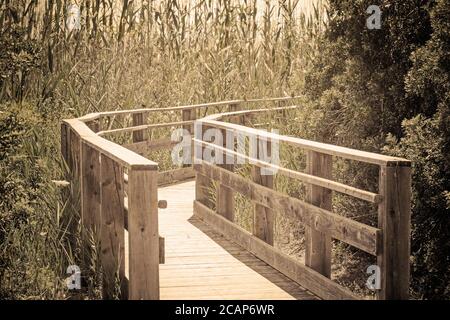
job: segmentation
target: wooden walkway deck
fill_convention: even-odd
[[[165,251],[166,259],[165,264],[160,265],[160,291],[161,299],[292,299],[309,300],[317,298],[312,294],[285,276],[239,246],[223,237],[199,219],[192,218],[195,187],[195,182],[191,181],[159,189],[159,199],[167,200],[169,208],[159,211],[159,221],[160,235],[165,237]]]
[[[213,102],[186,106],[109,111],[89,114],[76,119],[65,119],[61,125],[61,152],[71,172],[74,187],[71,192],[81,196],[80,227],[90,230],[96,229],[100,246],[100,262],[103,268],[103,298],[113,299],[117,277],[122,289],[121,298],[134,300],[147,299],[298,299],[364,299],[331,278],[332,260],[332,238],[372,256],[377,262],[380,287],[376,293],[377,299],[408,299],[410,274],[411,174],[411,161],[404,159],[272,133],[252,126],[261,120],[260,115],[269,114],[287,119],[295,115],[295,110],[301,108],[301,97],[280,97]],[[184,145],[185,150],[214,150],[226,154],[227,164],[219,164],[196,152],[194,165],[161,172],[159,164],[141,155],[151,156],[154,151],[173,152],[176,144],[168,134],[175,128],[183,128],[191,133],[190,145]],[[304,225],[305,261],[301,262],[283,253],[273,245],[275,218],[278,214]],[[355,162],[378,170],[378,184],[367,190],[332,179],[335,164],[343,160],[351,166]],[[346,212],[334,212],[332,204],[336,192],[359,202],[364,200],[369,207],[378,211],[378,223],[368,224],[352,219]],[[239,194],[253,205],[252,229],[249,233],[233,222],[235,194]],[[297,160],[307,164],[304,170],[294,170],[283,165],[286,159],[279,159],[277,166],[266,157],[269,150],[271,155],[280,144],[300,152]],[[273,176],[263,174],[262,168],[275,170],[276,174],[306,185],[304,197],[296,197],[275,188]],[[251,176],[242,176],[227,159],[245,160],[251,168]],[[227,134],[220,144],[220,135],[211,137],[204,129]],[[212,182],[216,185],[216,195],[212,198],[208,189]],[[261,150],[255,154],[250,147],[250,142]],[[167,201],[168,209],[157,209],[165,205],[157,199]],[[157,187],[171,183],[170,187]],[[187,182],[195,176],[196,181]]]

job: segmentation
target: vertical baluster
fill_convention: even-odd
[[[379,181],[379,193],[384,197],[378,208],[378,226],[382,231],[382,241],[377,261],[380,271],[381,288],[378,292],[378,299],[408,299],[409,293],[410,263],[409,264],[410,252],[410,241],[411,199],[411,168],[408,164],[404,166],[383,166],[380,168]]]
[[[103,270],[103,299],[113,299],[114,287],[117,277],[120,283],[120,295],[122,299],[128,299],[127,282],[125,278],[125,262],[124,221],[124,174],[122,166],[108,157],[102,154],[101,157],[101,196],[102,200],[101,211],[102,223],[100,231],[101,247],[100,253]]]
[[[274,233],[275,219],[273,210],[256,203],[254,205],[253,232],[254,235],[272,246],[274,243]],[[251,175],[254,182],[269,188],[274,188],[274,179],[273,174],[265,175],[261,174],[261,168],[253,164]],[[256,141],[256,154],[259,159],[264,160],[266,159],[261,159],[263,152],[263,148],[267,148],[267,155],[271,156],[271,142],[260,137],[255,137]]]
[[[129,299],[148,299],[155,300],[159,299],[159,249],[158,216],[157,181],[157,170],[145,170],[129,169],[128,194],[128,221],[129,243]]]
[[[147,124],[147,118],[145,113],[133,113],[132,118],[133,126],[139,126]],[[146,140],[146,131],[145,129],[143,130],[133,131],[132,135],[133,143],[141,142]]]
[[[305,227],[305,242],[306,246],[305,259],[305,264],[325,276],[330,278],[331,272],[331,237],[328,235],[318,231],[311,227]],[[332,175],[332,156],[312,151],[308,151],[307,158],[307,172],[312,175],[324,178],[331,179]],[[316,206],[328,210],[332,210],[332,197],[331,190],[322,187],[310,185],[308,187],[307,201]]]

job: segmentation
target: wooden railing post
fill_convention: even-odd
[[[212,180],[196,171],[195,174],[195,200],[210,208],[212,208],[213,205],[210,200],[209,194],[209,189],[212,183]],[[203,135],[208,128],[200,122],[195,126],[195,138],[198,140],[203,141]],[[198,143],[197,145],[193,144],[194,150],[193,157],[198,159],[203,161],[203,156],[205,147]],[[201,164],[197,164],[196,165],[194,161],[194,166],[201,166]]]
[[[378,292],[378,299],[408,299],[409,293],[409,288],[410,266],[409,262],[410,254],[410,231],[411,209],[411,166],[381,166],[379,177],[379,192],[383,197],[381,202],[378,207],[378,226],[382,231],[382,243],[379,254],[377,257],[377,262],[380,269],[380,289]]]
[[[159,293],[159,249],[158,216],[157,181],[157,171],[148,169],[138,169],[130,168],[128,176],[128,221],[129,243],[129,298],[136,300],[143,299],[158,300],[160,296]]]
[[[217,188],[216,205],[217,213],[231,221],[233,221],[234,217],[234,195],[233,190],[225,186],[219,182]],[[223,164],[217,165],[229,171],[233,172],[234,168],[233,162],[234,158],[233,156],[230,156],[223,152]],[[227,147],[227,130],[221,130],[223,142],[223,147]],[[233,144],[230,148],[234,148],[234,135],[233,138]],[[232,132],[228,133],[232,135]]]
[[[310,227],[305,227],[305,245],[306,249],[305,254],[305,264],[328,278],[331,276],[331,237]],[[331,179],[332,175],[332,156],[313,151],[308,151],[307,156],[307,172],[312,175],[324,178]],[[330,210],[332,209],[332,197],[331,190],[321,187],[313,185],[308,185],[307,201],[312,204],[323,209]]]
[[[186,109],[182,110],[182,121],[189,121],[196,120],[196,110],[197,109],[194,108],[190,109]],[[191,139],[191,162],[193,165],[194,151],[194,146],[192,140],[194,133],[194,125],[189,124],[187,125],[183,125],[182,127],[189,132],[190,137],[187,138]],[[185,167],[190,166],[189,164],[184,164],[183,166]]]
[[[64,122],[62,122],[60,126],[61,138],[61,153],[65,162],[69,165],[69,155],[70,149],[69,151],[70,143],[69,137],[70,135],[70,129],[68,125]]]
[[[232,123],[241,124],[245,123],[244,122],[244,115],[239,115],[241,116],[232,116],[230,120],[231,120]],[[229,105],[229,112],[233,112],[241,110],[241,104],[237,103],[234,103]]]
[[[275,219],[273,210],[256,203],[254,205],[253,232],[253,236],[254,235],[272,246],[274,243],[274,233]],[[253,164],[251,173],[253,181],[263,186],[270,188],[274,188],[274,179],[273,174],[269,175],[261,175],[261,168]],[[256,136],[256,151],[259,159],[261,154],[260,149],[263,148],[263,143],[267,143],[266,144],[268,155],[270,155],[271,149],[271,142],[266,140],[262,140]]]
[[[133,122],[133,126],[139,126],[143,125],[147,123],[147,118],[145,113],[136,113],[132,115]],[[133,131],[132,135],[133,139],[133,143],[144,141],[146,139],[145,134],[145,130],[139,130],[137,131]]]
[[[234,194],[233,190],[219,183],[217,187],[216,204],[216,209],[217,213],[231,221],[233,221],[234,217]],[[221,130],[223,147],[228,148],[234,151],[234,142],[235,137],[231,131],[228,132],[229,138],[231,141],[227,144],[227,130]],[[234,172],[234,156],[230,156],[225,153],[223,155],[223,164],[219,165],[219,166],[228,170],[229,171]],[[234,103],[228,106],[229,112],[239,111],[239,104]]]
[[[100,185],[101,181],[100,154],[97,150],[91,147],[86,143],[82,141],[81,154],[82,154],[81,175],[81,219],[84,230],[91,231],[98,231],[101,221],[101,198]]]
[[[124,226],[124,171],[122,166],[105,155],[101,154],[101,197],[102,199],[101,212],[102,223],[100,231],[101,247],[100,256],[103,269],[103,299],[110,299],[114,298],[116,278],[120,283],[120,296],[123,300],[128,298],[127,283],[125,276],[125,257]]]

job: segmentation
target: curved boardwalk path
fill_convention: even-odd
[[[279,120],[298,116],[294,110],[302,108],[302,104],[286,105],[302,98],[300,96],[226,101],[164,108],[119,110],[89,114],[79,118],[64,120],[61,126],[61,150],[74,182],[73,191],[80,194],[81,201],[80,212],[82,228],[97,230],[103,270],[103,295],[105,299],[113,298],[117,277],[121,288],[121,298],[136,300],[145,299],[310,299],[364,299],[332,278],[332,238],[372,256],[377,261],[379,285],[376,295],[377,299],[408,299],[410,272],[411,178],[411,161],[404,159],[263,131],[267,118],[258,116],[270,113]],[[305,260],[300,261],[283,253],[273,244],[276,216],[285,217],[304,225]],[[183,156],[189,149],[195,164],[161,171],[158,164],[150,160],[155,152],[173,152],[180,143],[172,138],[173,128],[183,128]],[[333,171],[343,165],[354,166],[356,161],[360,167],[378,171],[378,182],[368,190],[344,183]],[[378,210],[377,218],[369,224],[353,219],[354,212],[335,212],[332,202],[337,193],[366,204],[361,210]],[[234,223],[236,193],[253,204],[252,230],[247,231]],[[276,188],[273,175],[264,173],[263,169],[273,170],[276,175],[304,184],[304,197],[296,197]],[[292,158],[281,159],[279,149],[292,150],[299,168],[292,169]],[[238,172],[240,160],[244,160],[251,173],[248,177]],[[214,158],[227,160],[225,164],[204,157],[214,151]],[[206,130],[214,129],[213,139]],[[209,194],[215,188],[215,197]]]
[[[195,188],[195,182],[191,181],[159,189],[159,198],[167,201],[168,205],[167,209],[159,210],[159,219],[160,235],[165,237],[165,251],[166,259],[165,264],[160,264],[160,291],[161,299],[295,299],[305,300],[316,299],[311,293],[239,246],[226,239],[200,220],[192,217]]]

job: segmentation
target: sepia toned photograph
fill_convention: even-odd
[[[288,307],[298,311],[304,301],[335,300],[450,300],[450,0],[0,0],[0,301],[23,300],[123,300],[172,300],[162,312],[169,312],[172,320],[197,318],[250,319],[260,316],[285,320]],[[282,305],[278,300],[302,300]]]

